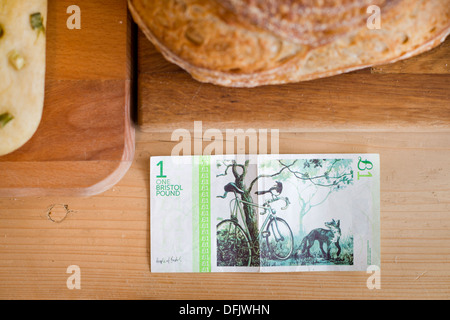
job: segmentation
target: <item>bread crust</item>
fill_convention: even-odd
[[[0,156],[7,154],[21,147],[33,136],[39,125],[42,116],[44,97],[45,75],[45,52],[46,38],[44,29],[33,29],[30,20],[31,14],[40,13],[45,27],[47,15],[47,0],[0,0],[0,23],[3,27],[4,33],[0,40],[0,115],[8,113],[14,118],[2,127],[0,125]],[[13,52],[23,58],[24,64],[20,71],[11,62],[10,57]]]
[[[367,8],[372,5],[376,5],[382,10],[388,10],[393,6],[399,2],[399,0],[268,0],[215,0],[241,18],[241,20],[249,21],[261,28],[269,30],[278,36],[292,42],[314,46],[322,45],[330,42],[338,37],[347,33],[355,28],[363,26],[367,19]]]
[[[376,65],[385,64],[408,58],[431,49],[444,41],[450,31],[450,0],[430,1],[402,0],[390,9],[382,13],[382,25],[380,30],[372,30],[364,26],[351,31],[322,46],[310,46],[291,42],[281,38],[268,31],[241,21],[233,12],[226,10],[214,0],[129,0],[129,5],[132,15],[143,31],[168,60],[188,71],[198,81],[233,87],[252,87],[264,85],[290,83],[326,77]],[[193,32],[193,41],[187,38],[186,34],[191,26],[196,26],[197,35]],[[223,46],[215,46],[213,41],[220,41]]]

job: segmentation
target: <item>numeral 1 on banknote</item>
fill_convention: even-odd
[[[159,178],[168,178],[166,177],[168,176],[164,175],[163,171],[164,173],[164,169],[163,167],[164,165],[163,161],[159,161],[161,162],[158,162],[157,166],[160,167],[160,174],[156,177]]]

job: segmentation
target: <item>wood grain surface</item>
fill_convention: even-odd
[[[0,182],[0,196],[65,195],[91,195],[102,192],[116,183],[125,173],[132,161],[134,149],[134,129],[130,121],[131,59],[131,22],[128,18],[127,5],[121,0],[83,1],[76,2],[81,10],[81,30],[71,30],[66,27],[66,22],[70,15],[66,10],[73,2],[49,0],[47,27],[47,63],[45,101],[43,117],[37,132],[25,146],[13,153],[0,158],[0,171],[2,175]]]
[[[323,272],[267,274],[150,274],[149,187],[149,156],[170,155],[175,143],[170,140],[170,134],[151,134],[138,131],[137,135],[136,154],[132,166],[125,176],[116,186],[100,195],[81,198],[53,196],[49,197],[0,199],[0,299],[30,298],[43,299],[274,299],[450,299],[450,196],[449,181],[450,135],[446,133],[367,133],[280,133],[280,152],[285,153],[360,153],[380,153],[381,159],[381,290],[369,290],[366,285],[369,275],[364,272]],[[69,276],[66,272],[70,265],[79,265],[81,272],[81,290],[69,290],[65,284]],[[68,206],[69,214],[62,223],[54,223],[65,215],[64,207],[58,206],[48,215],[50,206],[59,204]]]
[[[143,60],[140,50],[140,68],[153,67],[154,73],[140,73],[140,77],[153,85],[140,94],[140,123],[143,130],[136,131],[136,150],[131,167],[121,181],[101,194],[89,197],[73,197],[61,196],[0,198],[0,299],[259,299],[450,299],[450,180],[449,85],[447,69],[440,64],[449,60],[448,50],[439,58],[423,61],[411,60],[414,66],[391,66],[377,70],[368,69],[336,78],[319,80],[317,84],[291,85],[281,88],[278,97],[267,95],[278,108],[270,112],[262,103],[261,108],[269,113],[263,116],[250,111],[250,98],[244,91],[215,88],[195,83],[175,66],[165,63],[156,52],[149,50],[149,59]],[[322,272],[266,274],[154,274],[150,273],[149,156],[170,155],[177,142],[170,141],[173,128],[193,129],[193,120],[203,121],[204,128],[232,129],[250,127],[280,129],[279,153],[380,153],[381,160],[381,290],[369,290],[366,285],[369,275],[364,272]],[[70,275],[66,270],[73,265],[79,266],[81,273],[81,289],[69,290],[66,283]],[[312,110],[304,117],[284,113],[283,108],[291,110]],[[261,95],[276,88],[260,88],[254,99]],[[213,99],[211,92],[223,94],[222,99]],[[102,154],[109,157],[115,150],[102,150]],[[319,112],[306,104],[302,100],[320,107]],[[373,119],[367,106],[375,110]],[[375,84],[375,93],[367,84]],[[295,109],[295,100],[301,107]]]
[[[450,50],[449,41],[432,51],[409,60],[386,66],[363,70],[328,78],[294,84],[247,89],[226,88],[197,82],[181,69],[165,60],[141,32],[138,37],[138,93],[138,116],[140,129],[146,132],[169,132],[177,128],[191,127],[191,122],[202,119],[204,128],[278,128],[286,132],[340,132],[365,131],[370,132],[395,131],[450,132],[450,100],[448,59]]]

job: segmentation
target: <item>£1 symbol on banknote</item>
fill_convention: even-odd
[[[336,154],[332,155],[260,155],[245,159],[235,156],[205,156],[179,157],[151,157],[151,272],[278,272],[324,270],[355,270],[366,271],[368,262],[379,265],[380,256],[379,223],[379,155]]]

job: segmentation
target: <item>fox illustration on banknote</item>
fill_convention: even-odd
[[[330,229],[317,228],[311,231],[308,235],[304,237],[299,247],[299,252],[300,256],[312,257],[310,250],[316,241],[319,243],[319,247],[322,252],[323,256],[328,260],[330,260],[330,255],[331,245],[333,244],[337,247],[336,257],[339,257],[341,250],[339,242],[341,235],[340,220],[336,221],[333,219],[329,222],[325,222],[325,226]],[[325,252],[324,248],[324,244],[327,244],[327,252]]]

